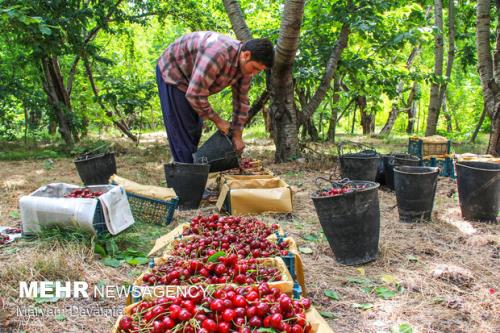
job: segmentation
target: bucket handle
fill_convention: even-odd
[[[331,187],[338,188],[343,188],[348,187],[354,185],[353,180],[352,182],[349,178],[345,178],[337,181],[334,180],[334,174],[331,174],[329,178],[321,177],[321,176],[316,178],[315,183],[318,189],[323,189],[322,185],[321,187],[321,182],[327,182]]]
[[[373,147],[369,145],[352,141],[344,140],[346,141],[341,141],[337,146],[338,154],[339,156],[343,156],[344,154],[344,147],[347,146],[352,146],[352,147],[361,151],[363,148],[367,150],[371,150],[377,153],[374,147]]]

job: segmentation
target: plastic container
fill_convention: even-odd
[[[439,173],[439,169],[435,167],[423,167],[401,166],[396,166],[394,169],[394,183],[400,221],[409,223],[416,222],[427,221],[431,220],[431,214],[433,209],[434,199],[437,183],[437,178]]]
[[[216,131],[193,155],[193,159],[194,163],[208,163],[210,166],[210,172],[216,172],[223,171],[239,167],[239,156],[235,151],[230,137],[225,135],[219,131]]]
[[[91,185],[101,185],[108,184],[109,178],[116,173],[115,153],[107,153],[106,154],[90,155],[83,155],[77,158],[74,162],[78,173],[83,182],[86,186]]]
[[[343,178],[347,178],[353,180],[361,180],[374,182],[376,178],[378,167],[380,163],[380,156],[374,151],[361,151],[363,152],[345,154],[340,156],[341,176]]]
[[[312,199],[323,230],[337,261],[342,264],[349,265],[358,265],[372,261],[377,259],[380,228],[380,213],[378,195],[377,191],[379,184],[374,182],[360,181],[352,181],[351,183],[356,187],[363,186],[366,188],[356,190],[342,195],[325,197],[313,195]]]
[[[183,210],[196,209],[199,207],[208,177],[209,169],[209,164],[191,164],[174,162],[169,164],[164,165],[167,186],[174,189],[179,199],[179,209]]]
[[[128,200],[135,220],[146,223],[161,225],[168,225],[172,222],[175,210],[179,200],[177,197],[168,201],[151,198],[129,192],[127,192]]]
[[[489,221],[493,222],[496,221],[500,207],[500,164],[484,162],[464,161],[456,163],[457,179],[460,205],[463,218],[468,220]]]

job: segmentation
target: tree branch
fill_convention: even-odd
[[[96,25],[87,35],[84,39],[82,46],[83,49],[89,43],[96,37],[98,32],[102,29],[103,25],[109,23],[112,15],[118,7],[124,0],[118,0],[115,5],[108,13],[104,19],[101,23]],[[74,78],[76,74],[76,69],[79,62],[81,58],[81,55],[76,55],[71,66],[67,82],[66,89],[68,95],[71,95],[73,82],[74,82]]]
[[[235,33],[237,38],[243,42],[251,39],[252,35],[246,23],[240,6],[237,0],[224,0],[223,2],[228,16],[230,20],[232,28]]]

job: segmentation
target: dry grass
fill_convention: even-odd
[[[263,159],[270,168],[298,190],[294,196],[295,212],[292,216],[261,216],[265,221],[278,221],[297,241],[299,245],[313,248],[313,254],[303,256],[309,296],[320,310],[331,312],[336,318],[327,320],[335,332],[389,332],[403,322],[410,324],[415,332],[500,332],[499,265],[500,250],[498,225],[465,222],[461,219],[455,195],[449,198],[446,194],[456,187],[455,183],[443,177],[439,180],[433,222],[418,224],[399,224],[394,193],[379,190],[381,217],[381,230],[378,260],[360,267],[343,266],[336,262],[319,224],[309,195],[315,188],[314,177],[327,175],[332,166],[331,161],[308,159],[304,163],[270,164],[272,156],[271,146],[260,141],[248,144],[251,156]],[[18,281],[22,279],[39,279],[84,280],[93,285],[100,283],[117,284],[133,280],[130,267],[115,269],[103,266],[93,255],[88,246],[79,243],[20,242],[0,250],[0,292],[4,306],[0,313],[0,319],[4,326],[3,332],[109,332],[116,315],[124,304],[124,299],[63,300],[53,304],[35,305],[41,309],[69,309],[76,307],[104,312],[91,315],[69,316],[63,320],[56,320],[55,315],[26,317],[15,314],[18,307],[34,307],[33,301],[17,299]],[[3,225],[17,225],[20,219],[10,215],[16,209],[20,195],[29,193],[43,184],[56,181],[80,183],[71,159],[56,160],[51,170],[45,170],[41,161],[0,162],[0,186],[5,194],[0,204],[0,219]],[[147,184],[161,184],[164,180],[162,163],[169,161],[162,137],[152,137],[138,147],[121,142],[122,155],[117,158],[118,170],[122,176]],[[395,296],[387,300],[377,297],[375,287],[384,287],[397,291]],[[337,302],[324,295],[324,290],[334,290],[341,297]],[[176,220],[185,221],[196,211],[177,214]],[[372,307],[366,310],[352,306],[356,304],[368,304]],[[199,211],[208,213],[213,207],[207,206]],[[315,235],[317,240],[305,240],[309,234]],[[496,291],[491,295],[490,288]]]

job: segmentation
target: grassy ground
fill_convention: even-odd
[[[344,266],[337,263],[323,234],[309,196],[315,188],[313,181],[317,176],[327,176],[334,166],[333,159],[324,154],[336,150],[332,144],[308,144],[306,160],[278,165],[272,163],[273,145],[262,134],[252,139],[247,138],[249,156],[263,160],[266,166],[286,180],[296,191],[294,198],[295,213],[290,216],[260,216],[266,221],[279,223],[296,239],[300,246],[311,249],[312,253],[303,255],[308,293],[316,306],[329,316],[327,320],[335,332],[404,332],[410,326],[414,332],[497,332],[500,325],[499,270],[500,237],[498,225],[465,222],[461,219],[455,191],[456,183],[447,178],[439,178],[432,224],[399,224],[394,193],[380,189],[381,229],[378,260],[359,267]],[[39,300],[19,299],[19,281],[41,280],[86,281],[91,285],[126,285],[134,280],[145,267],[124,262],[118,268],[107,266],[133,256],[140,257],[152,247],[155,239],[180,223],[188,221],[195,212],[176,213],[173,225],[168,227],[138,224],[114,238],[96,238],[77,232],[46,231],[38,238],[21,240],[0,249],[0,332],[109,332],[125,301],[121,298],[107,298]],[[42,185],[52,182],[80,183],[71,158],[62,155],[22,156],[23,149],[12,149],[3,153],[8,159],[9,151],[17,151],[15,160],[0,161],[0,186],[3,194],[0,203],[0,225],[20,226],[18,199]],[[117,165],[120,175],[145,184],[163,185],[163,164],[170,160],[163,135],[144,135],[142,143],[137,146],[116,139]],[[407,137],[376,138],[356,137],[340,135],[341,139],[350,139],[371,144],[382,152],[405,151]],[[103,261],[96,248],[101,248],[116,261]],[[202,212],[213,212],[214,206],[203,207]],[[484,141],[481,146],[473,147],[475,151],[484,149]],[[42,147],[42,151],[55,151],[50,147]]]

